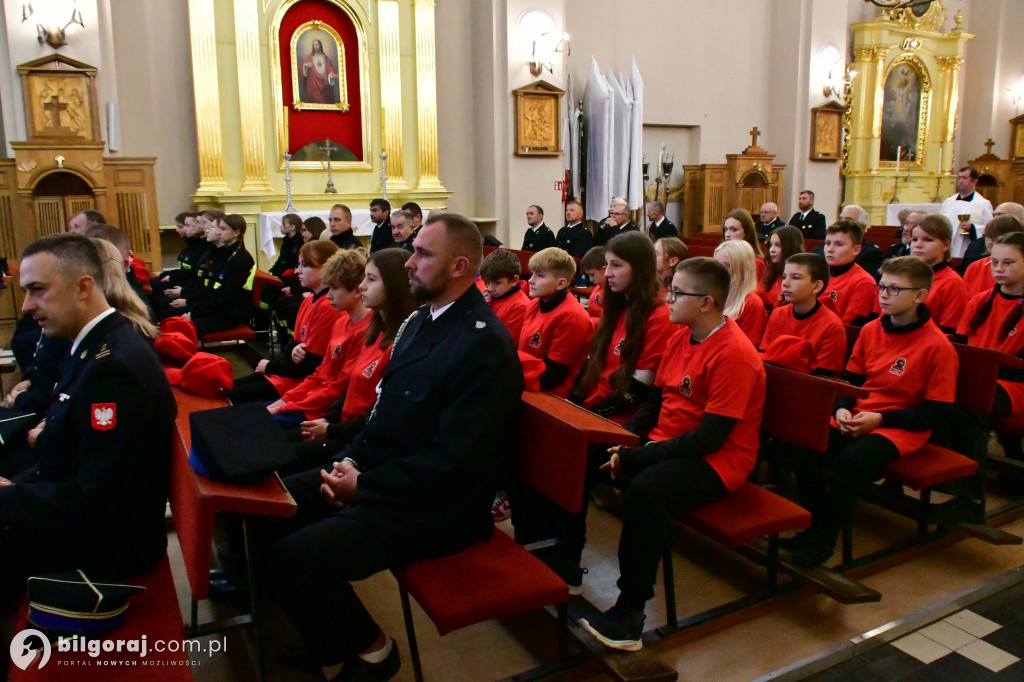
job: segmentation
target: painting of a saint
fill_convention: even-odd
[[[344,46],[339,35],[329,26],[317,21],[305,23],[296,29],[292,39],[293,83],[293,106],[297,109],[336,109],[342,111],[348,111]]]
[[[919,161],[918,141],[921,122],[921,76],[911,64],[905,62],[896,65],[886,77],[884,86],[881,130],[880,161],[896,161],[898,152],[900,161],[914,163]]]

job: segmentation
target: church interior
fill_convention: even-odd
[[[642,227],[644,203],[661,199],[682,237],[720,233],[727,212],[774,201],[783,220],[797,211],[797,195],[810,189],[830,224],[848,203],[863,206],[873,226],[895,226],[898,209],[937,205],[956,191],[957,169],[971,164],[982,174],[977,190],[993,203],[1024,200],[1024,4],[1018,0],[938,0],[887,13],[870,0],[262,0],[7,0],[0,16],[0,141],[0,255],[15,263],[22,248],[39,236],[64,231],[70,215],[95,207],[130,236],[134,251],[155,271],[172,265],[182,243],[173,231],[176,213],[216,208],[246,218],[245,244],[261,270],[271,265],[282,213],[325,213],[337,202],[353,208],[356,235],[370,235],[369,202],[376,197],[462,214],[512,249],[524,241],[526,207],[541,205],[552,230],[563,226],[563,203],[582,189],[588,219],[600,221],[616,189],[597,188],[591,138],[597,134],[584,113],[583,145],[569,119],[584,103],[594,72],[623,83],[642,76],[640,136],[618,164],[632,164],[628,204]],[[890,668],[882,647],[997,594],[1011,595],[980,615],[1009,614],[1024,628],[1024,596],[1011,592],[1024,578],[1024,545],[995,546],[977,537],[955,534],[847,573],[848,577],[881,599],[838,598],[816,585],[794,585],[774,597],[649,643],[642,664],[586,658],[551,679],[798,680],[933,679],[924,667]],[[508,678],[557,656],[552,617],[536,612],[440,635],[416,603],[412,605],[425,677],[452,681]],[[681,619],[758,591],[764,576],[760,567],[690,531],[681,531],[673,547],[677,608]],[[584,562],[586,599],[603,609],[614,599],[620,521],[613,510],[594,510]],[[228,650],[212,658],[194,655],[193,679],[211,682],[258,679],[251,636],[236,628],[227,634]],[[916,532],[913,520],[866,505],[856,511],[856,554],[866,554]],[[408,643],[395,579],[385,572],[358,584],[356,591],[406,654]],[[190,619],[189,586],[174,539],[169,549],[182,615]],[[293,670],[266,655],[267,679],[321,679],[318,670]],[[20,301],[15,279],[0,295],[0,322],[12,328]],[[990,679],[1023,679],[1024,662],[996,666],[979,663]],[[232,609],[203,600],[196,613],[202,622],[233,615]],[[270,607],[266,641],[290,638]],[[1024,536],[1024,514],[1009,512],[1001,530]],[[648,603],[648,625],[667,621],[663,598]],[[396,680],[413,680],[412,666],[404,665]]]

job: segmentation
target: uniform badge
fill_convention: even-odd
[[[482,321],[476,321],[475,326],[478,329],[482,329],[486,327],[486,322]]]
[[[88,354],[88,349],[84,349],[80,355],[80,359],[84,360],[85,359],[87,358]]]
[[[379,363],[375,360],[363,370],[362,375],[367,379],[371,378],[373,372]]]
[[[906,367],[906,359],[901,357],[894,361],[889,370],[890,373],[897,376],[901,376],[904,372]]]
[[[838,291],[836,290],[831,290],[828,295],[830,299],[834,302],[837,302],[838,298]]]
[[[602,303],[602,296],[599,294],[594,297],[594,302],[595,304],[600,306]]]
[[[621,355],[621,348],[623,344],[625,339],[621,339],[616,345],[613,351],[614,355],[619,356]]]
[[[91,405],[90,413],[91,417],[91,425],[94,430],[108,430],[113,429],[116,425],[116,403],[95,403]]]
[[[69,395],[65,393],[60,393],[58,397],[59,402],[64,402],[70,399]]]
[[[692,381],[690,376],[686,375],[682,380],[679,387],[679,391],[682,395],[686,397],[690,397],[692,393]]]
[[[528,341],[528,345],[533,348],[539,348],[541,345],[541,336],[540,332],[534,332],[530,337]]]

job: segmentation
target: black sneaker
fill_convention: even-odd
[[[792,556],[794,564],[806,568],[812,568],[820,565],[824,563],[834,555],[833,545],[818,542],[806,545],[794,551]]]
[[[400,669],[400,657],[397,643],[393,642],[391,651],[384,660],[379,663],[369,663],[358,657],[346,663],[338,674],[330,682],[386,682],[394,677]]]
[[[590,619],[580,619],[577,624],[606,646],[614,649],[626,651],[639,651],[643,646],[642,640],[643,626],[645,618],[644,614],[636,615],[625,610],[616,605],[605,612],[597,615]]]

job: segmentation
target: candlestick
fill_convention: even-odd
[[[898,145],[897,152],[896,166],[895,169],[897,174],[899,173],[900,169],[900,160],[902,147]]]
[[[284,209],[285,213],[297,213],[298,211],[292,200],[290,182],[291,182],[290,173],[290,161],[293,156],[289,153],[285,153],[283,156],[285,160],[285,172],[286,194],[286,205]]]

